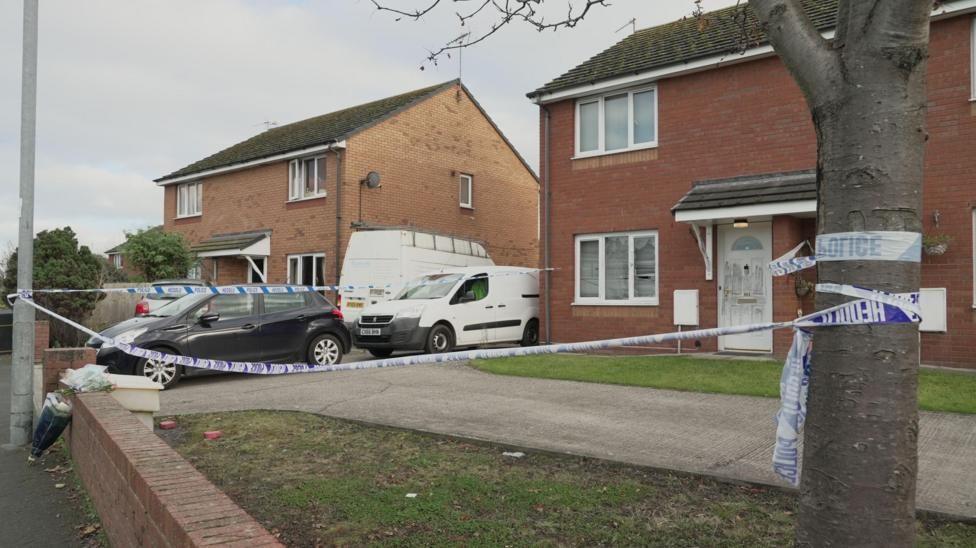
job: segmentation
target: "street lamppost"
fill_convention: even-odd
[[[24,0],[23,21],[23,35],[20,178],[20,191],[21,207],[19,229],[17,275],[18,289],[32,289],[35,154],[38,22],[38,0]],[[32,378],[34,355],[34,309],[18,298],[14,306],[14,316],[11,379],[10,434],[8,447],[20,447],[29,442],[33,417]]]

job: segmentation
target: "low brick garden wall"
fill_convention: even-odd
[[[184,459],[107,393],[90,393],[73,396],[73,419],[67,435],[71,454],[78,474],[93,501],[105,532],[113,546],[196,546],[219,545],[223,547],[281,546],[280,542]]]

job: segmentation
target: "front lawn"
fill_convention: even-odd
[[[473,361],[472,365],[481,370],[496,374],[614,384],[699,392],[772,397],[779,397],[779,382],[783,363],[769,360],[726,359],[668,355],[660,356],[536,355],[523,357]],[[976,375],[939,370],[921,369],[919,383],[919,406],[922,410],[976,414]]]
[[[774,489],[721,483],[686,474],[669,474],[597,460],[532,452],[519,459],[502,455],[506,448],[387,428],[375,427],[302,413],[250,411],[178,417],[178,430],[159,431],[175,448],[244,508],[289,546],[360,545],[384,544],[402,546],[458,545],[489,546],[791,546],[796,504],[794,495]],[[976,525],[921,521],[918,540],[921,546],[976,546]],[[217,441],[204,441],[203,431],[221,429],[224,436]]]

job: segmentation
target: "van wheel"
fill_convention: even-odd
[[[335,336],[327,334],[316,336],[309,345],[307,353],[308,362],[313,365],[333,365],[341,362],[343,355],[342,346],[339,340]]]
[[[141,358],[136,367],[136,374],[162,385],[164,389],[169,389],[176,385],[179,381],[183,373],[183,368],[180,364],[162,362],[164,361],[145,358]],[[168,350],[161,350],[169,354],[174,354],[176,353]]]
[[[368,352],[373,356],[377,358],[386,358],[392,355],[393,350],[387,349],[368,349]]]
[[[433,354],[452,352],[454,345],[454,336],[450,328],[442,324],[438,324],[433,327],[429,333],[426,346],[426,353]]]
[[[525,347],[538,345],[539,341],[539,322],[535,319],[531,319],[526,325],[524,329],[522,338],[520,342],[521,346]]]

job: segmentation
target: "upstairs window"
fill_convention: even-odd
[[[324,156],[310,158],[296,159],[289,162],[289,200],[299,200],[319,197],[325,195],[326,160]]]
[[[460,207],[473,209],[473,175],[461,174],[459,177],[459,185]]]
[[[202,215],[202,183],[198,182],[180,184],[177,187],[177,218]]]
[[[656,86],[637,90],[618,92],[599,97],[582,99],[577,102],[576,121],[576,156],[585,156],[652,147],[657,146],[657,105]]]

